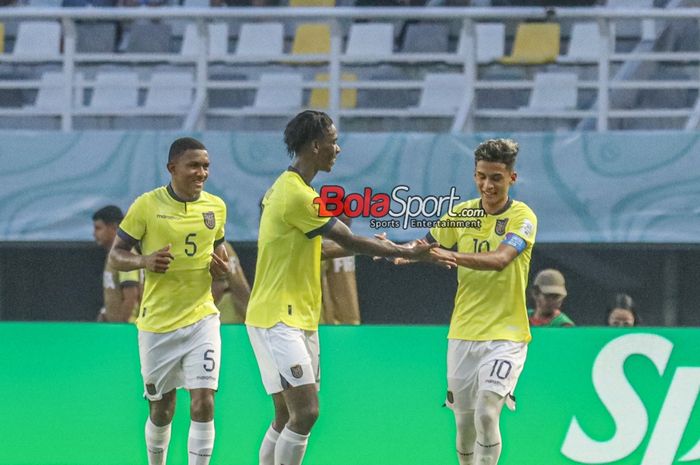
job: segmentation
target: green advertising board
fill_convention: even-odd
[[[524,371],[517,388],[518,410],[502,413],[503,450],[500,465],[565,465],[583,463],[626,465],[678,465],[700,461],[700,409],[696,405],[700,383],[700,330],[643,328],[631,330],[575,328],[535,330]],[[143,432],[147,409],[140,380],[135,328],[125,325],[4,323],[0,325],[0,441],[3,445],[0,465],[146,465]],[[308,465],[410,465],[457,464],[452,413],[442,406],[446,387],[445,375],[446,327],[404,326],[323,327],[321,329],[322,374],[321,415],[313,431],[304,463]],[[212,464],[256,465],[258,446],[274,414],[270,399],[265,395],[244,327],[223,326],[222,373],[216,408],[216,442]],[[187,392],[180,392],[167,464],[185,464],[189,422]]]

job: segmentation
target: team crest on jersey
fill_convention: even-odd
[[[205,226],[209,229],[214,229],[216,223],[215,219],[215,215],[213,211],[209,211],[207,212],[203,212],[202,214]]]
[[[300,364],[295,366],[293,366],[290,368],[292,376],[293,376],[298,379],[302,378],[303,374],[303,370]]]
[[[495,233],[498,235],[504,235],[509,218],[504,218],[506,219],[500,219],[496,221],[495,229]]]

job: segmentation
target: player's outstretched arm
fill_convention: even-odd
[[[323,260],[333,259],[338,258],[350,256],[354,255],[354,252],[343,247],[331,240],[324,238],[322,244],[322,250],[321,254]]]
[[[450,257],[439,257],[430,253],[430,249],[434,248],[438,244],[433,245],[420,241],[411,245],[400,245],[386,239],[372,238],[353,234],[347,226],[341,222],[335,222],[331,229],[324,234],[324,236],[334,241],[342,247],[355,253],[372,256],[389,257],[400,257],[422,261],[433,262],[449,268],[455,266],[454,258]]]
[[[164,273],[168,269],[170,262],[175,258],[170,252],[170,245],[167,246],[149,255],[143,256],[132,252],[133,245],[126,242],[121,237],[117,236],[110,252],[109,256],[109,260],[113,267],[120,271],[128,271],[145,268],[153,272]]]

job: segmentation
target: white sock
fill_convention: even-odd
[[[203,422],[191,421],[188,440],[188,465],[208,465],[210,461],[214,443],[215,433],[214,423],[213,420],[208,422]]]
[[[263,439],[259,452],[259,465],[274,465],[275,448],[280,434],[270,426],[267,431]]]
[[[502,446],[500,440],[497,442],[489,444],[483,444],[476,440],[475,457],[474,465],[496,465],[500,456]]]
[[[149,465],[164,465],[166,462],[168,447],[171,435],[171,424],[163,426],[156,426],[148,417],[145,428],[145,436],[147,448],[148,462]]]
[[[302,435],[294,432],[285,427],[280,434],[275,447],[274,461],[274,465],[300,465],[304,457],[309,435]]]

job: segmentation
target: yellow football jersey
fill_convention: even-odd
[[[444,247],[449,249],[456,246],[459,253],[481,253],[496,250],[503,241],[514,243],[523,251],[502,271],[487,271],[458,267],[458,285],[448,338],[468,340],[507,340],[527,343],[531,338],[527,314],[525,293],[527,285],[531,255],[537,228],[537,217],[525,203],[511,200],[499,214],[489,215],[482,210],[480,199],[474,199],[459,204],[450,212],[441,218],[441,222],[431,229],[430,235]],[[459,215],[464,211],[470,211],[464,216]]]
[[[224,240],[226,216],[226,206],[222,199],[203,191],[197,200],[190,202],[181,201],[170,186],[164,186],[141,195],[131,206],[120,226],[118,233],[120,237],[130,243],[141,241],[142,255],[148,255],[171,244],[170,252],[174,257],[166,273],[156,273],[146,270],[144,290],[137,326],[141,330],[163,333],[171,331],[194,323],[207,315],[218,313],[211,294],[211,278],[209,267],[214,248]]]
[[[258,241],[258,253],[255,278],[245,324],[268,329],[279,322],[305,330],[317,330],[321,306],[321,278],[320,274],[322,234],[333,226],[335,218],[319,217],[318,205],[313,202],[319,195],[298,173],[290,168],[277,179],[264,197]]]

